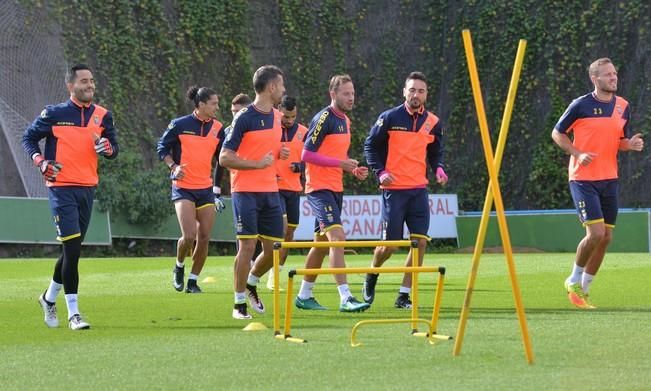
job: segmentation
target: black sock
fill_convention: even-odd
[[[77,294],[79,281],[78,269],[78,265],[80,254],[82,241],[81,237],[66,240],[63,244],[62,281],[63,279],[64,290],[65,294]]]

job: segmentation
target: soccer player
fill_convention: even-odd
[[[273,241],[282,241],[283,233],[283,221],[274,162],[277,159],[287,159],[290,151],[281,145],[281,114],[273,107],[280,102],[285,90],[283,73],[277,66],[265,65],[256,70],[253,77],[253,84],[256,95],[254,102],[249,106],[239,111],[234,120],[231,131],[227,135],[219,159],[220,164],[230,169],[233,207],[238,245],[238,250],[235,260],[234,280],[235,302],[232,316],[236,319],[251,319],[246,302],[247,296],[252,308],[259,313],[265,313],[264,306],[258,295],[257,287],[260,277],[272,267]],[[250,261],[258,238],[262,241],[263,251],[250,269]]]
[[[249,106],[252,102],[251,98],[247,94],[241,93],[233,97],[231,104],[231,112],[234,118],[239,111],[243,108]],[[256,243],[256,247],[251,259],[251,268],[259,255],[262,251],[261,241],[260,243],[259,239]],[[227,134],[232,128],[230,125],[226,130]]]
[[[252,102],[251,98],[246,94],[242,93],[240,93],[233,98],[231,102],[231,112],[234,118],[239,111],[244,108],[249,106]]]
[[[370,130],[364,146],[365,157],[369,166],[378,179],[382,193],[382,240],[402,240],[405,222],[409,231],[410,240],[418,240],[418,266],[422,265],[424,254],[428,240],[429,214],[427,162],[435,174],[437,183],[444,185],[448,179],[443,167],[442,154],[442,126],[438,117],[425,109],[428,91],[426,76],[420,72],[412,72],[407,76],[403,91],[404,103],[382,113]],[[395,308],[412,308],[410,297],[412,273],[405,273],[395,304]],[[375,288],[379,274],[370,273],[366,275],[363,290],[363,300],[370,304],[374,302]],[[374,252],[372,267],[380,267],[396,251],[396,247],[378,246]],[[406,266],[412,266],[412,251],[407,255]]]
[[[47,106],[25,131],[22,140],[23,147],[43,176],[48,190],[48,198],[57,233],[57,239],[62,242],[62,253],[55,265],[52,279],[46,291],[37,299],[44,313],[44,319],[47,326],[53,328],[59,325],[55,303],[59,292],[63,287],[68,313],[68,325],[71,330],[89,329],[90,325],[82,317],[78,308],[78,291],[79,279],[78,266],[82,244],[91,218],[95,189],[98,182],[98,155],[111,159],[116,158],[118,153],[117,133],[114,127],[112,114],[107,109],[92,102],[95,91],[95,81],[89,66],[82,64],[76,64],[67,70],[65,78],[66,86],[70,94],[70,99],[63,103]],[[39,141],[45,137],[44,153],[39,146]]]
[[[592,92],[577,98],[570,104],[553,129],[551,136],[555,143],[570,156],[569,165],[569,187],[580,221],[585,228],[586,234],[578,245],[575,260],[571,274],[565,281],[569,301],[578,308],[585,309],[596,308],[591,304],[588,294],[590,286],[600,267],[611,239],[618,211],[618,170],[617,155],[618,151],[641,151],[645,145],[640,133],[628,138],[630,109],[627,101],[616,95],[618,78],[616,69],[611,60],[607,58],[599,58],[588,67],[589,76],[594,88]],[[568,137],[573,132],[573,141]]]
[[[218,108],[219,99],[217,93],[210,88],[193,86],[186,93],[188,100],[192,102],[195,108],[192,114],[173,119],[160,139],[157,146],[158,157],[169,167],[172,181],[171,198],[174,204],[182,235],[178,238],[176,264],[173,270],[173,288],[180,292],[184,289],[184,261],[187,254],[192,251],[192,269],[187,281],[185,293],[202,293],[197,281],[207,258],[209,242],[216,211],[221,212],[225,207],[219,186],[222,171],[216,166],[214,179],[210,177],[213,158],[218,154],[219,148],[225,137],[222,124],[215,119]]]
[[[296,98],[284,95],[278,108],[282,115],[281,119],[282,131],[282,143],[289,148],[290,154],[287,160],[277,160],[276,165],[278,173],[278,181],[279,193],[284,214],[284,241],[292,241],[299,222],[300,193],[304,190],[301,181],[301,175],[304,170],[304,164],[301,160],[301,156],[305,137],[307,133],[307,128],[296,121],[297,113]],[[286,260],[289,250],[283,247],[280,251],[280,271]],[[267,285],[268,289],[274,289],[273,280],[273,268],[268,277]]]
[[[330,79],[329,92],[332,103],[316,114],[311,121],[302,154],[302,159],[306,164],[306,192],[308,201],[316,217],[315,241],[346,241],[341,219],[341,212],[343,200],[343,171],[350,173],[361,181],[368,177],[368,169],[358,165],[358,161],[348,156],[351,135],[349,119],[345,113],[353,109],[355,95],[354,84],[349,75],[336,75]],[[344,248],[313,248],[308,252],[305,268],[320,268],[326,255],[329,255],[330,267],[345,268]],[[339,312],[357,312],[366,310],[370,305],[359,301],[351,294],[345,273],[334,275],[340,297]],[[317,275],[305,275],[295,302],[297,308],[309,310],[325,310],[314,297],[312,292]]]

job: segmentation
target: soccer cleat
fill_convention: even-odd
[[[241,303],[239,304],[234,304],[233,313],[232,311],[232,316],[234,319],[243,320],[252,319],[252,315],[248,314],[247,308],[247,304],[245,303]]]
[[[410,299],[409,294],[405,293],[400,293],[395,302],[394,305],[395,308],[410,309],[412,308],[412,303]]]
[[[175,266],[173,272],[173,285],[175,290],[179,292],[183,291],[184,285],[184,268],[182,267]]]
[[[305,300],[301,299],[297,296],[295,299],[295,306],[300,309],[309,310],[327,310],[327,308],[319,304],[314,297],[311,297]]]
[[[571,283],[568,281],[565,282],[565,287],[568,293],[568,298],[571,304],[572,304],[578,308],[585,309],[592,309],[596,308],[589,303],[587,295],[584,292],[580,283]]]
[[[585,298],[584,300],[586,305],[585,309],[596,309],[597,307],[593,305],[590,299],[588,294],[585,294]]]
[[[257,293],[257,287],[247,284],[246,287],[247,293],[247,297],[251,306],[253,310],[261,314],[265,313],[265,309],[263,304]]]
[[[370,304],[368,303],[358,301],[354,296],[350,296],[344,303],[340,304],[339,311],[342,312],[362,312],[366,310],[370,307]]]
[[[90,329],[90,324],[89,324],[83,320],[80,314],[74,314],[69,320],[69,328],[73,330],[81,330]]]
[[[198,285],[197,284],[196,280],[189,279],[185,290],[186,293],[202,293],[202,291]]]
[[[44,293],[39,296],[38,301],[44,313],[44,321],[46,325],[50,328],[55,328],[59,326],[59,321],[57,315],[56,304],[50,304],[46,301],[44,297]]]
[[[274,280],[273,269],[270,270],[271,274],[269,274],[269,278],[267,281],[267,289],[272,290],[270,291],[274,290]],[[280,292],[284,292],[285,290],[281,287],[277,290]]]
[[[270,269],[269,276],[267,281],[266,286],[268,289],[273,291],[274,289],[274,288],[273,269]],[[284,290],[281,286],[278,291],[283,292]]]
[[[363,285],[362,294],[364,302],[371,304],[373,303],[375,295],[375,288],[379,274],[372,274],[367,274]]]

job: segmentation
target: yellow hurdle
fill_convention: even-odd
[[[358,322],[353,328],[351,335],[351,345],[355,347],[362,344],[355,341],[356,329],[365,324],[411,323],[413,335],[427,337],[429,342],[433,343],[434,339],[452,339],[448,336],[436,335],[436,331],[443,287],[445,271],[445,267],[425,267],[421,266],[401,267],[385,267],[375,268],[371,267],[343,268],[295,269],[289,271],[288,285],[286,292],[284,334],[280,329],[280,301],[279,268],[280,248],[345,247],[375,247],[379,246],[400,247],[411,247],[412,255],[412,261],[418,259],[418,250],[417,241],[400,240],[402,241],[355,241],[315,242],[274,242],[273,258],[274,264],[274,337],[291,342],[302,343],[306,340],[290,336],[291,328],[293,281],[294,275],[348,274],[375,273],[412,273],[412,307],[411,318],[407,319],[368,320]],[[418,319],[418,275],[422,272],[434,272],[439,273],[431,320]],[[417,327],[418,322],[428,324],[428,332],[419,334]]]

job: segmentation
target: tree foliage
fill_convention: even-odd
[[[506,206],[513,209],[570,207],[566,169],[567,157],[551,143],[550,130],[572,99],[591,90],[585,67],[594,59],[608,55],[619,68],[620,94],[631,102],[633,117],[630,130],[646,134],[651,124],[651,6],[645,1],[552,2],[519,0],[490,2],[425,0],[380,1],[308,0],[201,1],[197,0],[153,1],[106,0],[76,1],[55,0],[52,8],[64,30],[64,41],[68,62],[85,61],[95,67],[100,100],[114,112],[124,153],[116,162],[106,163],[101,192],[111,208],[134,211],[133,222],[155,221],[159,214],[172,212],[164,196],[170,183],[155,154],[155,142],[170,119],[187,113],[190,109],[183,101],[183,92],[192,84],[212,86],[220,92],[223,118],[228,122],[231,97],[240,92],[252,93],[251,76],[256,67],[273,61],[286,72],[288,93],[299,98],[299,120],[307,123],[318,110],[328,104],[327,87],[329,76],[346,71],[355,79],[357,102],[351,117],[353,125],[351,156],[361,160],[364,136],[381,111],[401,103],[403,80],[410,71],[421,70],[429,76],[428,108],[444,122],[447,166],[451,181],[445,190],[433,185],[431,190],[458,193],[461,209],[480,210],[488,181],[461,38],[461,29],[471,29],[491,134],[495,144],[519,38],[527,40],[527,51],[500,177]],[[621,158],[622,206],[634,207],[651,205],[651,159],[648,150],[642,154],[629,154]],[[377,193],[376,184],[372,178],[363,183],[346,177],[348,193]]]

